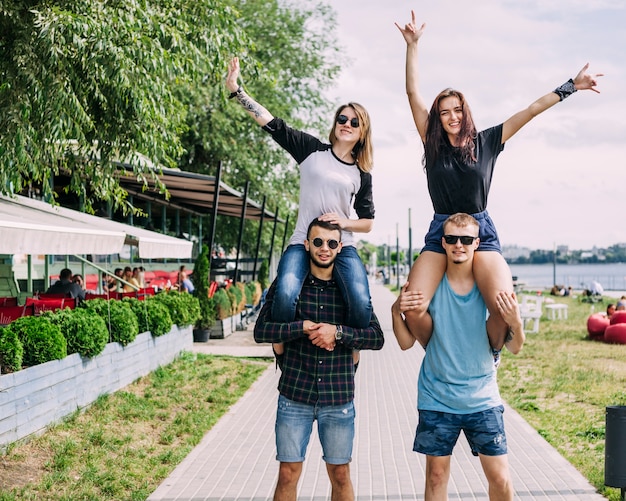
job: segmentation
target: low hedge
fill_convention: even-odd
[[[22,344],[19,340],[18,335],[15,331],[4,328],[0,328],[0,370],[3,374],[20,370],[22,366],[23,356],[23,348]]]
[[[151,298],[141,301],[135,298],[127,298],[123,301],[128,301],[132,310],[135,314],[138,320],[139,328],[139,332],[145,332],[149,331],[155,337],[161,336],[167,333],[171,330],[173,324],[169,309],[165,304]]]
[[[133,341],[139,333],[139,324],[135,313],[131,310],[129,302],[119,300],[93,299],[84,302],[82,307],[86,310],[94,312],[100,316],[108,327],[110,335],[110,341],[119,343],[125,346]]]
[[[79,353],[82,357],[91,358],[101,353],[104,349],[109,339],[109,334],[106,323],[102,317],[94,312],[83,308],[77,308],[76,310],[64,309],[45,313],[49,318],[51,322],[59,327],[67,342],[67,354]]]
[[[167,292],[162,292],[150,298],[150,300],[160,302],[166,306],[169,310],[172,322],[180,327],[183,327],[195,324],[200,317],[200,306],[197,298],[187,292],[169,291]]]
[[[117,342],[125,346],[133,341],[140,332],[150,332],[154,336],[160,336],[169,332],[174,324],[182,327],[195,324],[200,317],[199,299],[190,294],[172,291],[148,297],[143,302],[133,298],[118,300],[93,299],[85,301],[77,308],[73,310],[68,309],[46,312],[40,316],[32,316],[19,318],[4,328],[0,327],[0,371],[4,373],[17,371],[26,366],[32,366],[52,360],[65,358],[68,354],[77,353],[84,357],[91,358],[101,353],[109,342]]]
[[[23,353],[22,366],[32,366],[44,363],[53,360],[62,359],[67,356],[67,344],[66,340],[58,326],[53,324],[47,316],[28,316],[19,318],[8,325],[5,329],[5,336],[7,331],[15,333],[22,345],[23,349]]]

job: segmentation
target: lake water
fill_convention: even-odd
[[[551,288],[555,283],[560,285],[571,286],[576,290],[587,288],[593,280],[598,281],[605,290],[611,290],[626,291],[626,263],[615,263],[613,264],[557,264],[554,268],[553,264],[533,265],[510,265],[512,275],[517,276],[519,281],[525,283],[530,288]]]

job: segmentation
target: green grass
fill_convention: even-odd
[[[611,345],[587,339],[586,321],[591,311],[591,305],[576,298],[559,298],[554,300],[568,304],[568,320],[550,320],[542,318],[538,334],[527,334],[527,340],[521,353],[515,357],[504,350],[498,377],[502,397],[513,408],[588,479],[604,496],[613,501],[621,500],[619,489],[604,487],[605,414],[607,406],[626,405],[626,345]],[[603,311],[609,301],[595,304],[595,311]]]
[[[270,361],[259,361],[185,353],[173,363],[158,370],[115,394],[101,397],[84,413],[76,413],[44,434],[25,443],[11,446],[6,455],[0,457],[0,501],[57,500],[137,501],[146,499],[194,447],[217,421],[244,393],[268,365]]]

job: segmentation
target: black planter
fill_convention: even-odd
[[[196,342],[207,342],[210,338],[211,329],[198,328],[198,329],[194,328],[193,331],[193,341]]]

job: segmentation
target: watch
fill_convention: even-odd
[[[335,340],[337,341],[341,340],[343,336],[343,332],[342,325],[337,325],[335,335]]]

